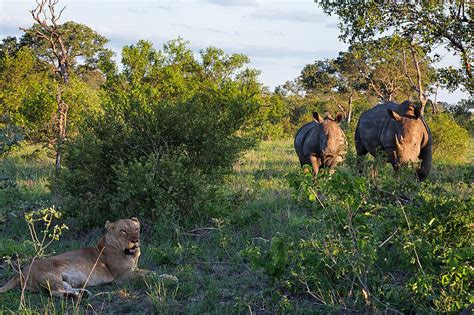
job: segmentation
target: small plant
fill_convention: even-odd
[[[58,240],[62,234],[63,231],[69,229],[65,224],[55,224],[53,227],[53,221],[61,218],[61,213],[53,207],[32,211],[24,214],[24,218],[27,223],[32,244],[34,251],[34,256],[31,261],[30,265],[33,265],[36,259],[46,256],[46,250],[53,242]],[[15,271],[21,275],[19,276],[23,279],[21,283],[21,293],[19,309],[27,309],[25,298],[26,284],[30,275],[28,272],[25,276],[23,273],[18,258],[18,267]],[[11,258],[6,260],[13,266]],[[42,224],[42,229],[38,230],[38,229]]]
[[[45,257],[45,250],[55,241],[59,240],[63,230],[67,230],[69,228],[63,223],[60,225],[57,224],[52,226],[54,219],[60,219],[62,215],[53,205],[53,207],[29,212],[25,214],[24,218],[28,225],[30,235],[35,252],[35,258]],[[37,222],[43,222],[43,229],[37,233],[36,225]]]
[[[469,279],[472,275],[471,229],[473,200],[470,187],[461,181],[448,182],[438,181],[422,183],[416,182],[411,171],[405,168],[394,176],[393,169],[379,166],[374,174],[359,175],[356,171],[343,167],[333,174],[321,173],[315,182],[310,174],[302,172],[288,176],[296,201],[313,210],[311,216],[302,221],[290,231],[274,233],[270,243],[250,244],[241,253],[254,268],[262,270],[269,279],[274,291],[282,300],[294,300],[303,293],[327,311],[408,312],[456,312],[464,309],[473,301],[469,296]]]
[[[171,275],[161,275],[157,277],[152,277],[151,280],[146,282],[147,290],[146,292],[152,303],[155,309],[158,314],[165,314],[172,313],[172,307],[175,302],[176,297],[179,287],[177,278]]]

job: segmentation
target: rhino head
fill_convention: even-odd
[[[423,122],[420,118],[421,114],[420,110],[411,105],[403,116],[390,109],[387,109],[389,115],[394,122],[393,127],[394,125],[394,139],[396,151],[396,164],[398,165],[418,162],[424,137],[425,126]]]
[[[322,152],[322,156],[320,158],[321,164],[330,168],[333,170],[336,165],[344,160],[347,148],[347,142],[344,133],[339,124],[344,117],[343,113],[339,112],[334,120],[329,114],[323,119],[317,112],[313,112],[313,117],[314,121],[322,126],[323,131],[320,135],[320,140]]]

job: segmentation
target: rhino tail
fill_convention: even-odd
[[[18,275],[16,275],[7,282],[4,286],[0,287],[0,293],[3,293],[9,290],[14,288],[20,284],[20,276]]]

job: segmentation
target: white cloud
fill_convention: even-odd
[[[217,5],[224,6],[253,7],[258,6],[258,4],[256,0],[207,0],[207,2]]]
[[[291,10],[293,11],[270,9],[261,9],[251,14],[252,17],[259,19],[264,19],[278,21],[298,22],[317,23],[324,22],[327,17],[321,13],[304,11],[299,11]]]
[[[156,49],[161,49],[164,43],[179,36],[190,42],[190,48],[195,52],[210,46],[221,48],[227,53],[243,53],[251,58],[251,66],[262,71],[260,78],[264,84],[272,88],[298,76],[304,66],[318,59],[335,58],[339,51],[347,50],[347,45],[339,41],[338,36],[337,17],[324,15],[319,7],[311,0],[133,0],[60,0],[59,6],[66,6],[63,16],[63,22],[70,20],[85,24],[110,40],[108,46],[119,54],[123,46],[136,44],[139,39],[146,39],[152,41]],[[33,21],[28,11],[34,8],[34,0],[0,0],[0,38],[8,36],[20,36],[24,33],[17,27],[31,27]],[[455,103],[468,94],[459,92],[450,94],[440,91],[437,99]],[[459,66],[459,57],[444,58],[442,65],[450,65]]]
[[[160,5],[153,3],[135,3],[135,5],[128,7],[128,11],[135,14],[151,14],[159,10],[163,10],[167,11],[172,10],[171,6],[164,5]]]

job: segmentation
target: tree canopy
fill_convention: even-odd
[[[433,2],[420,1],[414,2],[379,2],[375,1],[359,2],[355,5],[350,2],[314,1],[329,15],[336,14],[340,20],[339,26],[342,32],[341,39],[352,44],[356,42],[364,43],[369,39],[374,39],[382,35],[389,33],[397,34],[410,40],[423,47],[427,53],[432,52],[433,48],[442,44],[447,50],[452,51],[460,57],[461,68],[448,67],[440,70],[439,74],[441,83],[452,89],[461,87],[473,94],[472,57],[473,42],[472,19],[474,7],[467,1]]]

